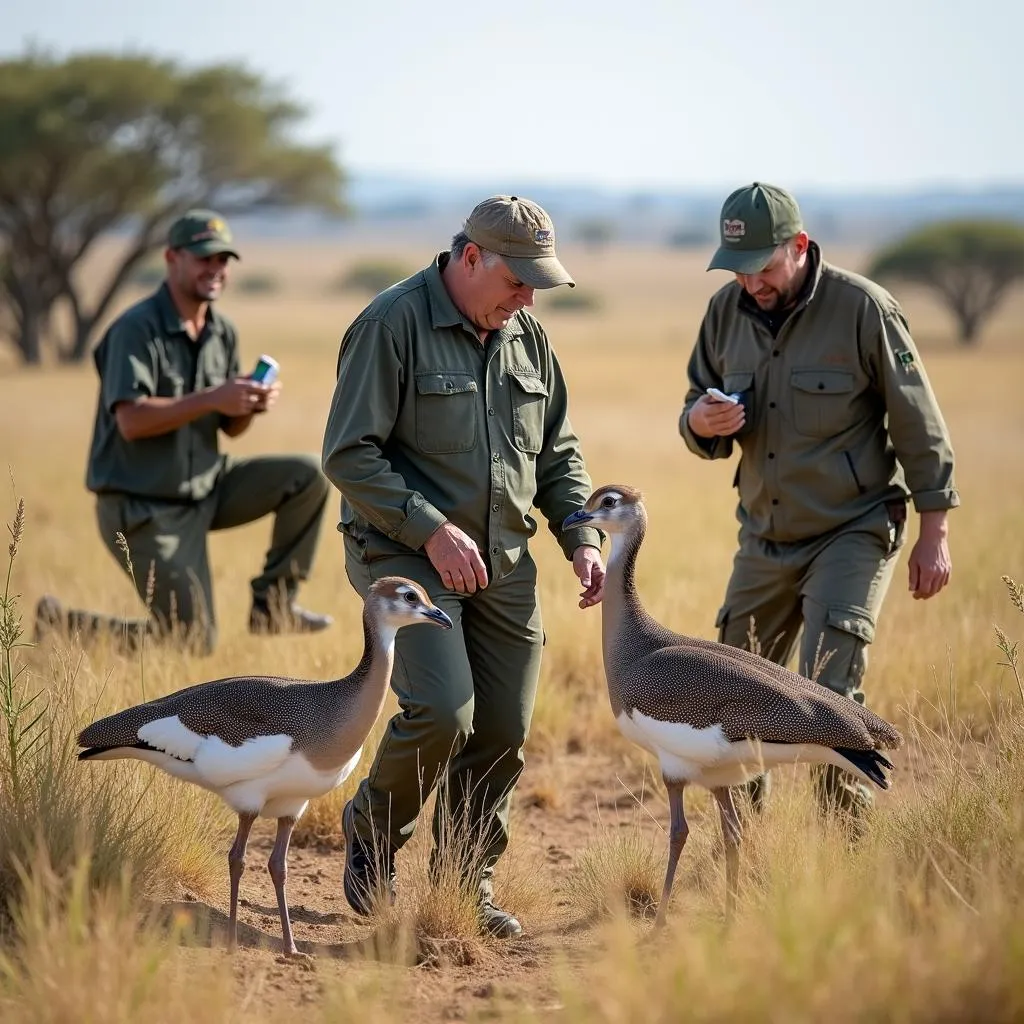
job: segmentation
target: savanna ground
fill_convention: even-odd
[[[278,959],[279,923],[266,864],[273,825],[258,824],[241,888],[241,949],[232,960],[223,951],[232,816],[216,799],[134,763],[78,765],[71,754],[74,731],[93,716],[209,678],[248,671],[325,678],[349,672],[360,654],[359,605],[345,579],[332,502],[305,602],[337,617],[332,630],[309,638],[253,639],[246,632],[249,578],[257,572],[270,526],[265,521],[211,539],[221,645],[205,660],[149,648],[135,659],[59,637],[10,653],[16,695],[42,694],[18,721],[44,716],[24,737],[5,727],[0,749],[21,754],[18,779],[0,779],[0,894],[18,894],[0,938],[0,1016],[6,1021],[276,1019],[300,1010],[305,1019],[631,1021],[762,1019],[797,1021],[1015,1020],[1024,1017],[1024,725],[1024,699],[994,631],[1024,639],[1024,619],[1003,576],[1024,580],[1024,409],[1020,403],[1022,297],[1018,294],[990,324],[977,351],[957,349],[945,314],[918,292],[902,297],[954,437],[963,507],[951,514],[952,583],[936,600],[916,603],[906,591],[906,552],[917,535],[914,521],[872,652],[867,689],[870,706],[897,723],[909,739],[865,838],[853,849],[813,812],[806,769],[779,773],[772,806],[745,836],[739,915],[726,930],[718,818],[701,792],[686,797],[691,827],[663,939],[645,944],[667,853],[667,801],[650,759],[620,739],[607,706],[600,661],[600,610],[578,610],[575,579],[545,531],[536,540],[548,645],[526,768],[515,800],[513,844],[499,872],[498,899],[521,917],[527,935],[511,944],[478,939],[459,900],[426,886],[427,827],[398,856],[400,904],[384,921],[355,918],[343,898],[339,809],[370,761],[388,706],[352,779],[338,792],[312,805],[296,834],[290,864],[290,902],[299,946],[319,953],[312,970]],[[604,302],[596,312],[556,312],[537,302],[571,384],[571,411],[595,484],[626,482],[646,492],[651,521],[637,576],[643,601],[658,619],[681,631],[711,638],[735,543],[731,462],[711,464],[689,456],[676,432],[687,357],[706,298],[723,277],[703,273],[705,253],[564,251],[580,285]],[[19,496],[26,510],[9,589],[29,635],[35,600],[48,591],[75,605],[132,615],[138,607],[133,590],[100,543],[83,477],[97,382],[88,366],[1,371],[0,415],[5,520],[13,522]],[[248,362],[265,350],[282,362],[283,396],[275,412],[227,448],[242,453],[318,449],[333,386],[338,338],[365,298],[327,289],[340,270],[370,254],[321,245],[247,246],[243,271],[275,276],[281,288],[274,294],[226,293],[222,308],[237,321]],[[857,269],[865,254],[828,251],[833,260]],[[396,254],[413,269],[433,254],[425,250]]]

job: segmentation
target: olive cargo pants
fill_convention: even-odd
[[[274,513],[272,533],[262,572],[250,582],[255,599],[266,599],[275,588],[283,588],[289,596],[307,576],[313,560],[329,488],[314,455],[272,455],[229,460],[212,494],[197,502],[157,502],[125,495],[98,495],[95,508],[101,539],[123,570],[128,571],[124,553],[117,545],[116,535],[121,532],[128,546],[136,589],[145,602],[151,564],[154,570],[151,610],[153,622],[126,623],[74,612],[70,628],[95,631],[104,627],[185,632],[202,653],[210,653],[216,644],[216,619],[207,546],[208,532],[243,525]]]
[[[466,882],[489,890],[494,864],[507,847],[510,798],[524,766],[523,752],[534,707],[544,639],[536,584],[537,568],[528,551],[511,573],[469,596],[447,590],[423,552],[368,555],[366,546],[345,535],[346,569],[351,585],[364,597],[371,582],[389,574],[409,577],[424,587],[431,599],[451,617],[455,628],[445,631],[412,626],[397,633],[392,686],[402,710],[389,721],[370,770],[360,784],[353,801],[355,832],[366,843],[385,841],[393,853],[412,836],[420,810],[436,784],[443,783],[444,799],[436,800],[433,825],[434,851],[455,849],[472,861],[461,865]],[[452,837],[465,827],[472,835]]]
[[[802,629],[796,671],[864,704],[862,683],[877,622],[904,540],[905,502],[881,505],[839,530],[807,541],[789,544],[774,543],[740,530],[740,542],[724,601],[716,621],[720,642],[754,650],[782,666],[789,662]],[[847,774],[831,767],[814,772],[819,800],[848,807],[871,801],[870,791]],[[747,784],[755,806],[762,804],[769,786],[767,774]]]

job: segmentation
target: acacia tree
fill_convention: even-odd
[[[965,346],[976,343],[980,329],[1015,283],[1024,279],[1024,224],[979,220],[954,220],[927,225],[912,232],[879,254],[868,271],[868,275],[880,279],[903,280],[926,287],[938,294],[957,320],[960,340]]]
[[[328,146],[299,145],[291,136],[306,111],[256,74],[232,63],[185,70],[173,62],[142,56],[86,54],[58,60],[34,53],[0,62],[0,303],[5,299],[14,341],[26,363],[39,362],[55,306],[67,302],[73,326],[71,337],[55,341],[59,358],[78,361],[86,355],[94,329],[138,264],[163,243],[169,221],[191,206],[214,207],[226,217],[266,207],[307,206],[342,215],[343,175]],[[75,271],[101,237],[115,231],[125,237],[124,249],[90,300],[84,294]]]

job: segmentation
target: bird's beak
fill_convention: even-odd
[[[564,531],[583,525],[592,521],[593,515],[585,509],[580,509],[565,518],[561,526],[562,531]]]
[[[448,615],[440,609],[436,607],[432,607],[424,612],[427,619],[436,624],[446,629],[452,629],[453,625],[452,621]]]

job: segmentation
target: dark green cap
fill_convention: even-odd
[[[707,269],[722,269],[741,274],[754,274],[764,269],[778,246],[792,238],[803,230],[802,216],[795,198],[785,190],[769,184],[755,182],[732,192],[722,206],[720,227],[721,243]]]
[[[476,245],[501,255],[514,274],[531,288],[544,289],[564,284],[574,287],[576,283],[555,256],[555,234],[552,220],[541,207],[529,200],[513,196],[498,195],[483,201],[474,208],[463,225],[465,233]]]
[[[183,248],[200,257],[205,257],[225,253],[240,260],[238,252],[232,247],[233,236],[225,220],[212,210],[194,209],[187,212],[171,225],[168,234],[168,247],[174,249]]]

